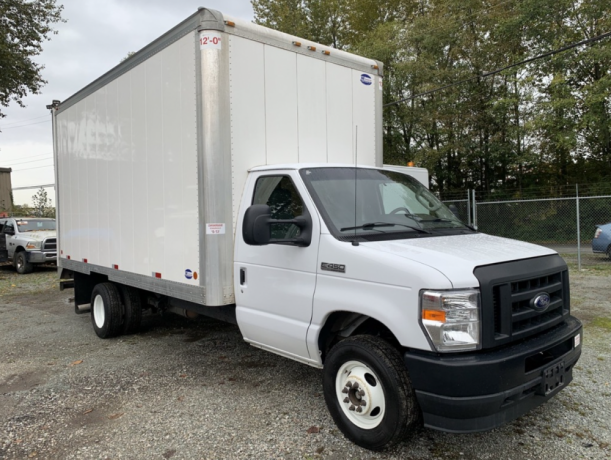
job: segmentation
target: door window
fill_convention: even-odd
[[[278,220],[293,219],[303,214],[304,208],[303,202],[292,181],[288,176],[265,176],[258,179],[256,185],[252,204],[262,204],[270,206],[271,218]],[[300,235],[300,229],[294,224],[272,224],[271,229],[271,235],[272,239],[280,239],[295,238]]]

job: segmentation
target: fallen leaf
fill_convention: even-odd
[[[184,397],[182,396],[180,396],[176,399],[179,401],[183,401],[184,399]]]
[[[83,415],[89,414],[89,413],[93,412],[94,409],[92,408],[93,409],[89,409],[84,412],[83,411]]]
[[[315,426],[311,426],[307,431],[308,435],[309,434],[319,433],[320,432],[320,428]]]
[[[113,420],[117,419],[123,415],[125,414],[123,413],[117,413],[115,414],[109,415],[108,418],[112,420]]]
[[[182,374],[181,373],[180,378],[186,378],[187,376],[187,374]]]
[[[72,361],[71,366],[82,364],[81,363],[84,361],[82,360],[78,360],[73,362]]]
[[[237,380],[233,377],[229,377],[228,380],[231,381],[235,381]]]
[[[166,459],[168,459],[172,457],[176,452],[176,450],[175,449],[172,449],[168,450],[163,454],[161,455]]]
[[[37,452],[35,451],[31,453],[30,453],[28,457],[31,458],[35,457],[37,456]]]
[[[320,455],[324,450],[324,446],[321,446],[316,449],[316,453]]]

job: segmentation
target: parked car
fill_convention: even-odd
[[[597,226],[592,243],[592,249],[594,253],[605,253],[611,259],[611,222],[606,224]]]
[[[35,264],[39,264],[52,262],[56,263],[57,259],[56,240],[56,220],[48,218],[36,218],[10,217],[0,219],[0,261],[11,261],[19,274],[26,274],[33,271]]]

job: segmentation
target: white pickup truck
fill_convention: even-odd
[[[55,263],[57,258],[56,241],[56,223],[54,219],[44,218],[32,218],[11,217],[7,218],[0,218],[0,261],[11,260],[18,274],[26,274],[32,272],[36,264]]]
[[[382,165],[382,64],[265,28],[204,8],[62,103],[52,104],[56,172],[60,271],[62,279],[73,277],[76,313],[90,308],[93,328],[99,337],[108,338],[137,330],[144,308],[190,316],[205,315],[237,323],[245,342],[320,369],[328,411],[344,434],[357,444],[377,451],[402,440],[423,420],[425,426],[454,433],[491,429],[514,419],[546,401],[568,385],[581,351],[582,325],[570,312],[568,268],[560,256],[548,248],[482,234],[459,221],[428,189],[423,170]]]

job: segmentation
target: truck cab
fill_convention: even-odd
[[[565,262],[553,250],[532,244],[483,234],[464,224],[419,181],[399,170],[322,164],[258,167],[250,171],[236,233],[234,273],[237,321],[245,340],[256,346],[324,369],[325,399],[336,422],[348,437],[365,446],[375,446],[381,431],[392,437],[392,419],[407,427],[421,410],[425,426],[451,432],[468,432],[496,428],[546,401],[572,380],[572,367],[581,353],[581,323],[570,315],[568,272]],[[398,401],[410,401],[409,408],[402,409]]]
[[[11,261],[18,274],[26,274],[32,272],[36,264],[51,263],[56,263],[57,254],[56,245],[56,223],[54,219],[44,218],[9,217],[0,219],[0,261],[4,253],[5,259]]]

